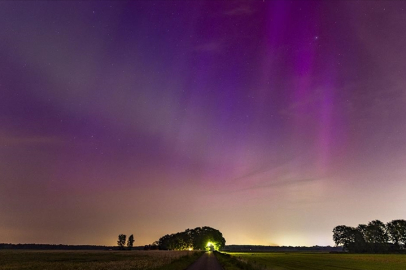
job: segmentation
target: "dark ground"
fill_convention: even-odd
[[[187,270],[223,270],[223,269],[217,260],[213,252],[206,252],[194,263],[189,267],[188,266]]]

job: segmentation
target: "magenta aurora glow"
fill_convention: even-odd
[[[333,245],[332,230],[338,224],[354,225],[375,219],[386,221],[406,217],[406,2],[402,1],[156,1],[0,1],[0,224],[0,242],[86,244],[115,245],[118,233],[134,234],[136,245],[150,244],[162,235],[200,226],[211,226],[223,232],[228,244]]]

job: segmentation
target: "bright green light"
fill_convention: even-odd
[[[211,250],[218,250],[218,249],[214,243],[210,242],[208,242],[206,246],[206,250],[210,251]]]

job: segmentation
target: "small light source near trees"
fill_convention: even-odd
[[[206,250],[211,251],[217,250],[214,244],[215,243],[213,243],[209,241],[206,246]]]

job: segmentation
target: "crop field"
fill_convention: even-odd
[[[263,252],[245,253],[237,253],[231,252],[226,254],[228,254],[248,263],[256,269],[283,270],[341,270],[345,269],[350,270],[402,270],[406,269],[406,254],[341,254],[319,253],[296,253],[292,252],[288,253],[267,253]]]
[[[201,253],[190,251],[49,251],[27,250],[2,250],[0,253],[0,270],[22,269],[37,270],[51,269],[60,270],[76,269],[79,270],[102,270],[106,269],[113,270],[124,270],[129,269],[134,270],[143,269],[172,269],[174,264],[181,267],[187,266],[192,262],[196,260]]]

